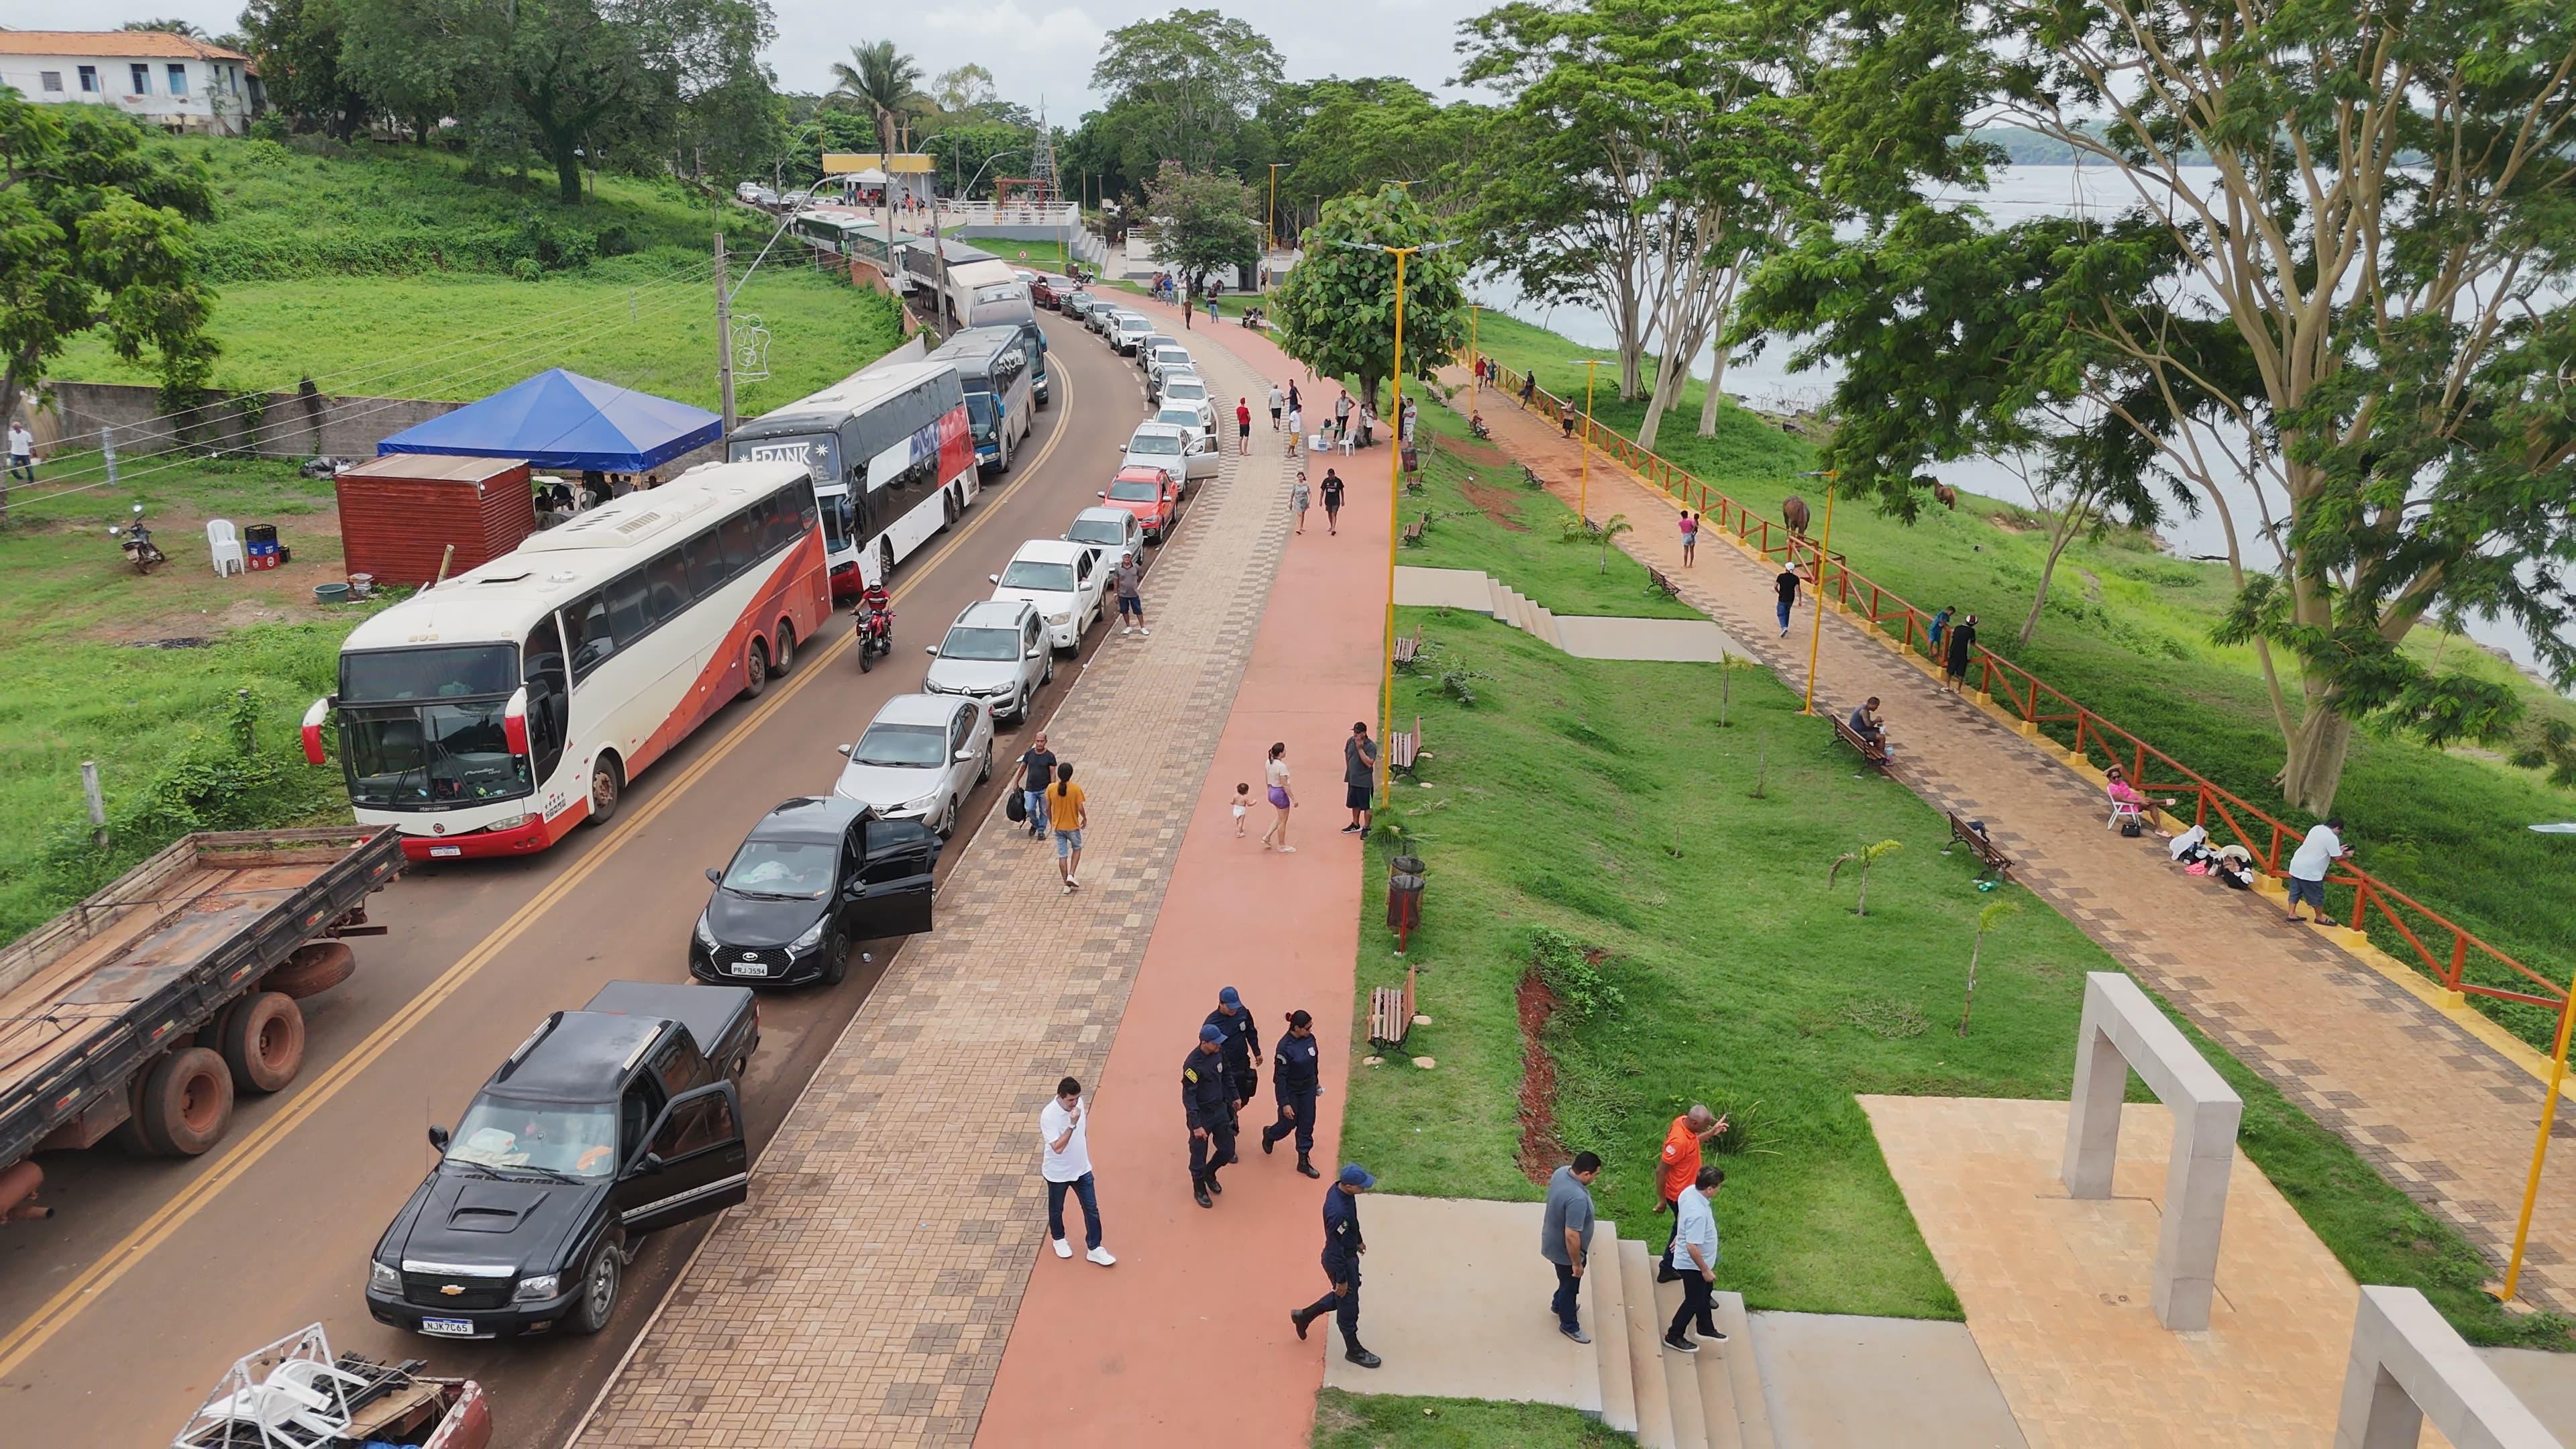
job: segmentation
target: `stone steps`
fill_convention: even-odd
[[[1662,1334],[1683,1301],[1681,1284],[1656,1282],[1654,1250],[1644,1241],[1617,1237],[1614,1223],[1596,1225],[1595,1257],[1606,1266],[1615,1262],[1618,1272],[1590,1275],[1591,1325],[1599,1367],[1601,1416],[1606,1426],[1635,1434],[1641,1449],[1776,1449],[1752,1338],[1754,1329],[1739,1293],[1716,1293],[1713,1315],[1727,1342],[1705,1342],[1697,1354],[1675,1352],[1662,1344]]]

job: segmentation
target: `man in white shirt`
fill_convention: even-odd
[[[1713,1317],[1713,1271],[1719,1259],[1718,1232],[1709,1198],[1724,1180],[1723,1170],[1712,1163],[1701,1168],[1692,1185],[1683,1189],[1676,1201],[1677,1229],[1662,1276],[1665,1281],[1680,1280],[1684,1290],[1684,1300],[1670,1322],[1663,1346],[1685,1354],[1696,1354],[1700,1345],[1685,1334],[1694,1321],[1700,1340],[1724,1343],[1728,1337],[1716,1327]]]
[[[2344,821],[2338,814],[2311,829],[2291,859],[2288,870],[2288,911],[2286,923],[2298,923],[2297,907],[2303,898],[2310,903],[2315,922],[2321,925],[2325,923],[2324,883],[2332,864],[2351,854],[2339,838]]]
[[[35,481],[34,436],[22,421],[13,419],[7,428],[8,477],[31,483]]]
[[[1116,1260],[1102,1245],[1102,1231],[1087,1143],[1089,1113],[1079,1081],[1069,1076],[1060,1081],[1056,1098],[1041,1110],[1042,1173],[1047,1185],[1049,1235],[1058,1258],[1071,1258],[1072,1251],[1066,1237],[1063,1208],[1068,1188],[1078,1197],[1086,1222],[1087,1258],[1097,1265],[1112,1266]]]

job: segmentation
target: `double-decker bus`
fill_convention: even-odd
[[[326,763],[324,731],[335,712],[340,757],[358,822],[396,825],[411,859],[513,855],[543,850],[584,819],[600,824],[613,815],[625,787],[731,699],[758,694],[832,618],[818,505],[804,467],[777,462],[704,464],[655,489],[619,498],[524,540],[516,550],[394,605],[359,625],[342,646],[338,692],[315,703],[302,722],[306,758]]]
[[[739,425],[728,442],[728,458],[741,461],[779,461],[797,464],[809,471],[819,500],[832,594],[847,598],[888,577],[894,565],[962,515],[978,494],[980,478],[963,385],[954,366],[944,362],[909,361],[870,367],[816,394]]]

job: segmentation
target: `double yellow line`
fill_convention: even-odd
[[[771,692],[716,745],[660,787],[649,804],[613,822],[601,844],[551,881],[421,993],[295,1095],[286,1106],[228,1149],[214,1166],[193,1180],[0,1341],[0,1381],[6,1381],[23,1363],[122,1278],[387,1053],[397,1042],[519,939],[546,912],[602,870],[617,852],[721,764],[849,648],[855,636],[844,631],[835,642],[809,657],[783,688]],[[908,581],[892,593],[899,600],[1000,514],[996,504],[910,568]],[[1071,430],[1069,377],[1056,376],[1059,425],[1027,466],[1024,478],[1040,469]]]

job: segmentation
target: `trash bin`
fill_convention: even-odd
[[[1427,867],[1424,861],[1418,857],[1408,854],[1395,857],[1390,861],[1390,875],[1406,875],[1421,876],[1427,874]]]
[[[1420,464],[1417,448],[1412,444],[1404,444],[1401,449],[1401,467],[1403,472],[1410,473],[1419,471]]]
[[[1421,924],[1421,910],[1425,881],[1420,874],[1399,873],[1391,877],[1389,885],[1387,925],[1398,937],[1397,954],[1402,955],[1406,947],[1410,932]]]

